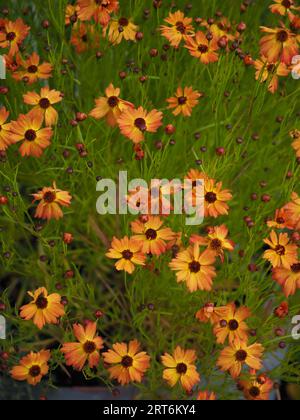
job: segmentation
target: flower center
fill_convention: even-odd
[[[267,69],[269,73],[273,73],[274,72],[276,67],[275,64],[269,64],[267,67]]]
[[[178,21],[176,24],[176,27],[177,31],[181,33],[182,34],[184,34],[186,30],[186,28],[182,21]]]
[[[133,361],[132,357],[131,357],[127,355],[122,358],[121,365],[126,368],[128,368],[132,366],[133,362]]]
[[[89,354],[93,353],[96,349],[96,346],[94,342],[92,341],[86,341],[84,344],[83,348],[84,348],[85,353]]]
[[[202,44],[198,46],[198,51],[202,53],[202,54],[207,53],[208,49],[208,46],[203,44]]]
[[[201,266],[199,262],[194,260],[190,263],[189,264],[189,268],[190,272],[194,273],[198,273],[200,270]]]
[[[30,129],[26,131],[25,134],[25,139],[28,141],[34,141],[36,138],[36,132],[34,130]]]
[[[211,242],[210,247],[215,250],[217,250],[221,248],[222,246],[222,244],[220,240],[218,239],[213,239]]]
[[[277,34],[277,40],[282,43],[286,42],[288,39],[288,33],[284,30],[280,30]]]
[[[112,108],[116,107],[118,105],[119,101],[118,97],[114,96],[112,96],[108,98],[108,105]]]
[[[146,122],[145,119],[141,118],[137,118],[134,123],[135,127],[136,127],[141,131],[143,132],[147,130]]]
[[[213,192],[208,192],[207,194],[206,192],[205,199],[208,203],[214,203],[217,199],[217,197],[215,193]]]
[[[260,395],[260,391],[258,387],[252,386],[254,387],[250,388],[249,393],[251,396],[255,398],[259,396]]]
[[[247,352],[244,350],[241,350],[237,351],[235,356],[237,361],[240,362],[244,362],[246,360],[247,356]]]
[[[292,5],[292,4],[290,0],[282,0],[282,3],[281,3],[285,8],[289,9]]]
[[[275,249],[275,251],[278,255],[282,255],[281,256],[285,254],[285,247],[281,245],[277,245]]]
[[[39,104],[42,109],[46,109],[50,107],[51,103],[50,105],[50,102],[48,98],[42,98],[41,100],[40,98]]]
[[[8,34],[7,32],[6,39],[8,41],[12,41],[16,38],[16,34],[13,32],[9,32]]]
[[[128,26],[129,22],[127,18],[123,17],[121,17],[118,22],[120,26],[124,27]]]
[[[88,38],[87,34],[84,34],[81,38],[82,41],[86,43],[88,42]]]
[[[300,273],[300,263],[295,263],[297,264],[293,264],[291,267],[291,270],[295,273]]]
[[[187,98],[183,96],[179,97],[178,98],[178,103],[179,105],[183,105],[186,104],[187,100]]]
[[[148,229],[145,233],[146,238],[149,240],[155,240],[157,237],[157,232],[153,229]]]
[[[123,258],[127,260],[129,260],[133,257],[133,253],[129,250],[124,250],[122,253]]]
[[[231,320],[230,320],[228,324],[230,331],[235,331],[239,328],[239,324],[237,320],[233,319]]]
[[[280,217],[279,216],[276,220],[277,223],[280,224],[284,224],[285,222],[284,218]]]
[[[42,309],[42,310],[47,308],[48,304],[48,302],[47,298],[45,298],[43,294],[40,294],[36,300],[36,302],[35,303],[38,308],[38,309]]]
[[[38,67],[35,65],[30,65],[27,70],[29,73],[36,73],[38,71]]]
[[[56,197],[56,196],[55,192],[49,191],[47,191],[44,195],[43,197],[44,201],[48,202],[46,203],[51,203],[55,201]]]
[[[39,376],[41,372],[41,368],[37,365],[34,365],[30,368],[29,373],[30,376],[35,378],[35,377]]]
[[[185,374],[187,371],[187,365],[184,363],[178,363],[176,367],[176,370],[178,374]]]

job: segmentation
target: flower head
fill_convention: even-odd
[[[41,201],[38,205],[35,213],[35,217],[49,220],[53,218],[57,220],[63,217],[63,213],[60,206],[69,207],[71,202],[72,197],[69,192],[58,189],[54,181],[52,187],[45,187],[41,190],[34,194],[34,201]]]
[[[105,27],[109,22],[111,14],[117,12],[119,8],[119,0],[78,0],[78,4],[80,8],[78,14],[79,19],[83,21],[89,20],[94,17],[95,22],[100,24]]]
[[[260,80],[260,83],[267,83],[269,91],[274,94],[278,90],[279,77],[285,77],[289,75],[290,71],[288,67],[285,63],[281,62],[269,62],[266,57],[262,56],[261,58],[254,61],[254,66],[256,70],[256,76],[255,74],[256,80]]]
[[[175,96],[166,100],[169,104],[168,109],[174,109],[173,114],[176,116],[180,114],[190,117],[192,113],[192,109],[198,104],[198,100],[202,95],[198,91],[194,91],[192,87],[186,87],[183,89],[180,87],[178,87]]]
[[[225,312],[226,317],[227,309],[224,312],[224,307],[217,307],[211,302],[207,302],[202,308],[198,310],[195,316],[200,322],[206,323],[210,322],[211,324],[215,324],[220,321],[223,317],[223,313]]]
[[[113,238],[110,250],[106,254],[107,258],[117,259],[115,266],[118,271],[123,270],[131,274],[132,274],[135,269],[135,265],[145,265],[145,255],[140,251],[141,245],[139,241],[135,241],[126,236],[121,239]]]
[[[120,44],[123,39],[127,41],[135,41],[136,37],[136,34],[138,30],[138,26],[134,24],[131,20],[125,17],[121,17],[118,19],[111,19],[109,25],[108,38],[110,42],[114,45]]]
[[[10,132],[10,124],[6,122],[9,116],[9,111],[7,111],[5,107],[1,107],[0,110],[0,151],[2,151],[6,150],[11,143]]]
[[[99,33],[95,29],[95,25],[89,24],[82,22],[77,22],[72,28],[72,33],[70,42],[75,48],[77,53],[81,54],[86,51],[99,48],[100,42],[100,37]]]
[[[273,0],[275,4],[270,5],[269,8],[270,9],[272,13],[282,15],[280,16],[285,16],[286,14],[292,10],[300,10],[300,7],[295,6],[295,4],[294,0]]]
[[[182,40],[186,40],[188,36],[194,34],[192,22],[192,18],[185,17],[182,11],[177,11],[174,13],[169,13],[169,16],[163,20],[170,26],[162,25],[160,27],[161,34],[169,41],[172,46],[177,48],[180,44]]]
[[[290,221],[287,213],[285,209],[283,208],[279,209],[276,209],[274,219],[270,220],[267,221],[267,226],[272,228],[279,229],[293,229],[292,223]]]
[[[267,377],[267,376],[263,374],[258,375],[252,370],[249,378],[238,382],[239,386],[243,391],[245,398],[248,400],[256,401],[269,400],[270,393],[273,388],[273,384],[272,380]]]
[[[47,79],[52,77],[52,72],[53,68],[51,64],[47,62],[40,64],[40,59],[37,53],[33,52],[31,56],[25,60],[19,57],[19,63],[20,67],[13,73],[13,77],[17,80],[26,82],[28,84],[32,84],[36,82],[40,79]]]
[[[221,215],[227,215],[229,207],[226,202],[232,199],[232,195],[228,189],[222,190],[222,182],[217,182],[213,179],[205,179],[204,189],[206,190],[204,191],[205,217],[211,216],[215,218]]]
[[[298,43],[296,35],[283,26],[279,28],[275,28],[261,27],[262,32],[267,33],[267,35],[263,36],[260,41],[260,47],[261,55],[265,56],[269,63],[275,63],[278,61],[285,63],[286,65],[290,65],[293,57],[299,53]]]
[[[281,233],[280,232],[278,236],[275,231],[272,230],[270,234],[270,238],[264,239],[264,241],[270,248],[263,253],[263,258],[269,260],[273,267],[282,267],[290,269],[291,265],[297,262],[297,245],[289,243],[289,237],[287,233]]]
[[[235,303],[231,303],[218,310],[223,309],[223,314],[222,318],[219,322],[215,324],[214,330],[214,334],[216,335],[218,344],[224,344],[227,336],[231,345],[235,340],[238,341],[247,342],[248,338],[248,327],[244,321],[250,316],[250,310],[246,307],[241,307],[237,309]]]
[[[186,39],[186,43],[185,48],[187,48],[191,55],[199,59],[203,64],[207,64],[217,62],[219,57],[217,52],[218,48],[217,44],[216,39],[209,41],[208,40],[203,32],[199,31],[194,37],[190,36]]]
[[[40,382],[43,376],[47,375],[49,369],[48,364],[49,359],[51,354],[49,350],[43,350],[37,353],[31,352],[21,359],[19,365],[13,367],[10,373],[13,379],[20,381],[27,381],[31,385],[35,386]]]
[[[3,28],[0,32],[0,48],[9,48],[8,55],[13,56],[19,51],[19,47],[27,36],[31,28],[23,23],[25,22],[19,17],[15,22],[7,20],[4,24]]]
[[[49,87],[41,88],[40,94],[33,92],[28,92],[23,95],[24,102],[29,105],[33,105],[32,114],[42,115],[44,119],[45,117],[45,122],[46,126],[51,126],[56,124],[58,119],[58,114],[52,105],[62,101],[62,96],[61,92],[54,90],[50,90]]]
[[[292,264],[290,268],[280,267],[274,268],[272,272],[273,274],[273,279],[281,286],[286,297],[288,297],[295,294],[300,287],[300,263],[298,260],[296,263]]]
[[[291,200],[284,208],[294,229],[296,230],[300,230],[300,198],[297,193],[293,192],[291,196]]]

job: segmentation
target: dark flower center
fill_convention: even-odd
[[[121,17],[118,22],[120,26],[124,27],[128,26],[129,22],[127,18],[123,17]]]
[[[237,351],[235,356],[237,361],[240,362],[244,362],[246,360],[247,356],[247,352],[244,350],[241,350]]]
[[[38,67],[35,65],[30,65],[27,70],[29,73],[36,73],[38,71]]]
[[[199,262],[194,260],[190,263],[189,264],[189,268],[190,272],[194,273],[198,273],[200,270],[201,266]]]
[[[147,130],[146,121],[142,118],[137,118],[134,123],[135,127],[136,127],[141,131],[143,132]]]
[[[285,222],[284,218],[282,217],[278,217],[276,220],[277,223],[280,224],[284,224]]]
[[[249,393],[251,396],[252,397],[256,398],[257,397],[260,395],[260,389],[258,387],[252,386],[254,387],[250,388]]]
[[[132,366],[133,362],[133,361],[132,357],[131,357],[127,355],[122,358],[121,365],[126,368],[128,368]]]
[[[288,9],[289,8],[293,5],[292,4],[290,0],[282,0],[282,5]]]
[[[145,233],[146,238],[149,240],[155,240],[157,238],[157,234],[156,230],[152,229],[148,229]]]
[[[34,141],[36,138],[36,132],[34,130],[30,129],[26,131],[25,134],[25,139],[28,141]]]
[[[39,376],[41,372],[41,368],[37,365],[33,365],[30,369],[29,371],[29,375],[34,378]]]
[[[118,97],[114,96],[112,96],[108,98],[108,105],[112,108],[116,107],[118,105],[119,101]]]
[[[269,73],[273,73],[274,72],[276,68],[275,64],[269,64],[267,67],[267,69]]]
[[[88,38],[87,34],[84,34],[81,38],[82,41],[86,43],[88,42]]]
[[[92,341],[86,341],[84,344],[83,348],[84,348],[85,353],[89,354],[93,353],[96,349],[96,346],[94,342]]]
[[[217,197],[215,193],[213,192],[208,192],[207,194],[206,192],[205,199],[208,203],[214,203],[217,199]]]
[[[295,273],[300,273],[300,263],[295,263],[297,264],[293,264],[291,267],[291,270]]]
[[[181,33],[182,34],[184,34],[186,30],[186,28],[184,24],[182,23],[184,22],[179,21],[176,23],[176,27],[177,31]]]
[[[16,34],[13,32],[9,32],[8,34],[7,32],[6,39],[8,41],[12,41],[16,38]]]
[[[124,250],[122,253],[123,258],[127,260],[129,260],[133,257],[133,253],[129,250]]]
[[[40,294],[36,300],[36,302],[35,303],[38,308],[38,309],[42,309],[42,310],[47,308],[48,304],[48,302],[47,298],[45,298],[43,294]]]
[[[198,46],[198,51],[202,53],[202,54],[207,53],[208,49],[208,46],[203,44],[202,44]]]
[[[178,363],[176,367],[176,370],[178,374],[185,374],[187,371],[187,365],[184,363]]]
[[[178,103],[179,105],[183,105],[186,104],[187,100],[187,98],[183,96],[179,97],[178,98]]]
[[[228,324],[229,328],[231,331],[235,331],[239,328],[239,324],[237,320],[233,319],[231,320],[230,320]]]
[[[44,195],[43,197],[44,201],[46,201],[47,203],[51,203],[56,200],[56,195],[55,193],[51,191],[47,191]]]
[[[281,245],[277,245],[275,249],[275,250],[277,254],[282,256],[283,255],[285,254],[285,247]]]
[[[49,108],[51,104],[50,103],[50,102],[48,98],[42,98],[39,102],[40,107],[44,109],[45,109]]]
[[[222,246],[222,244],[220,240],[218,239],[213,239],[211,242],[210,247],[215,250],[217,250],[221,248]]]
[[[277,40],[282,43],[286,42],[288,39],[288,33],[284,30],[280,30],[277,34]]]

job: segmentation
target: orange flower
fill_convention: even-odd
[[[72,198],[69,192],[57,189],[55,181],[53,183],[53,187],[45,187],[41,190],[34,194],[34,201],[41,201],[38,205],[35,213],[35,217],[49,220],[53,218],[57,220],[63,217],[63,213],[60,207],[61,206],[69,207]]]
[[[217,362],[217,366],[224,371],[229,371],[229,372],[233,378],[237,378],[240,374],[243,366],[245,364],[254,369],[257,370],[261,369],[262,365],[261,358],[264,351],[264,347],[261,344],[257,343],[248,346],[247,343],[238,341],[240,342],[233,343],[221,351],[219,358]]]
[[[50,140],[53,133],[51,127],[42,128],[43,120],[43,115],[39,113],[29,113],[25,115],[21,114],[17,121],[12,121],[10,126],[11,134],[11,139],[14,144],[21,141],[23,142],[19,149],[22,156],[30,156],[39,157],[43,154],[43,150],[47,148],[51,144]]]
[[[215,253],[207,250],[201,253],[200,250],[199,244],[195,244],[185,250],[178,253],[176,257],[171,261],[169,265],[172,270],[177,271],[176,275],[178,283],[185,282],[190,292],[199,290],[197,289],[211,291],[213,279],[216,275],[215,267],[213,265],[215,261]]]
[[[276,308],[275,307],[274,313],[278,318],[283,319],[288,316],[289,312],[289,306],[288,302],[284,301]]]
[[[233,241],[227,239],[228,233],[228,229],[225,224],[209,228],[208,237],[203,237],[196,234],[192,235],[190,239],[190,243],[197,243],[197,242],[201,245],[207,246],[208,249],[214,252],[217,257],[218,255],[223,263],[224,261],[224,250],[233,251],[235,245]]]
[[[13,367],[10,373],[13,379],[20,381],[27,381],[31,385],[35,386],[40,382],[43,376],[47,375],[49,370],[48,363],[51,355],[49,350],[43,350],[37,353],[31,352],[21,359],[19,365]]]
[[[288,29],[283,26],[280,28],[274,28],[274,29],[261,26],[261,30],[268,34],[260,39],[260,47],[261,55],[265,56],[269,63],[275,63],[278,61],[285,63],[286,65],[290,65],[293,57],[299,53],[296,35]]]
[[[72,33],[70,42],[75,48],[77,53],[79,54],[92,49],[98,49],[100,44],[100,35],[95,30],[95,26],[91,24],[87,24],[82,22],[77,22],[72,28]]]
[[[120,240],[115,237],[113,238],[111,246],[112,246],[106,254],[107,258],[118,259],[115,266],[118,271],[124,270],[130,274],[132,274],[135,269],[135,265],[145,265],[145,261],[146,257],[140,250],[141,246],[140,242],[135,241],[126,236]]]
[[[205,203],[205,217],[211,216],[215,218],[221,215],[227,215],[229,207],[226,202],[232,199],[232,195],[229,190],[222,190],[222,182],[216,183],[214,179],[210,179],[206,178],[204,186],[205,190],[205,197],[204,195]]]
[[[0,110],[0,151],[2,151],[6,150],[9,145],[11,144],[10,135],[10,124],[6,122],[9,116],[9,111],[7,111],[5,107],[1,107]]]
[[[62,96],[61,92],[54,90],[50,90],[49,87],[41,88],[40,94],[33,92],[29,92],[23,95],[23,99],[26,104],[34,106],[33,110],[31,112],[41,116],[45,118],[45,122],[46,126],[51,126],[56,124],[58,119],[58,114],[52,105],[61,101],[62,101]]]
[[[300,288],[300,263],[298,260],[296,263],[292,264],[290,268],[278,267],[273,269],[272,274],[273,272],[273,279],[281,286],[286,297],[296,294],[296,290]]]
[[[27,36],[31,28],[23,23],[25,22],[19,17],[15,22],[9,21],[5,21],[3,28],[0,32],[0,48],[9,48],[8,55],[13,56],[19,51],[19,47]]]
[[[243,390],[244,395],[247,400],[269,400],[270,393],[273,388],[273,383],[265,374],[257,375],[255,371],[251,371],[251,375],[249,379],[245,380],[240,380],[238,384],[239,384],[239,388]]]
[[[111,379],[116,379],[121,385],[125,385],[131,382],[141,382],[145,373],[150,366],[150,358],[146,352],[140,352],[140,344],[137,340],[133,340],[128,343],[117,343],[113,344],[113,350],[109,350],[103,354],[104,362],[113,366],[108,368]]]
[[[66,6],[65,21],[65,25],[69,26],[68,25],[76,23],[78,19],[78,12],[80,11],[80,7],[77,5],[73,5],[69,4]]]
[[[169,13],[168,17],[163,21],[172,26],[161,25],[160,28],[161,33],[170,43],[173,47],[177,48],[183,39],[185,41],[189,35],[193,35],[194,33],[192,24],[192,18],[185,17],[181,11],[177,11],[174,13]]]
[[[147,254],[160,255],[165,252],[167,246],[166,241],[172,241],[175,237],[175,233],[169,228],[162,228],[163,222],[159,216],[149,216],[148,220],[144,223],[138,219],[132,222],[131,225],[132,232],[136,234],[131,238],[140,244],[140,249],[142,253]]]
[[[214,330],[214,334],[216,335],[218,344],[223,344],[228,336],[229,342],[231,345],[236,339],[236,342],[247,342],[248,338],[248,331],[249,329],[244,320],[250,316],[250,310],[244,306],[237,309],[235,303],[231,303],[223,307],[217,309],[223,310],[223,316],[221,320],[215,325]]]
[[[178,87],[175,96],[166,100],[169,104],[168,108],[171,109],[175,108],[173,114],[176,116],[180,114],[190,117],[192,113],[192,109],[199,103],[198,99],[203,95],[196,90],[195,91],[190,87],[186,87],[183,89],[180,87]]]
[[[199,59],[203,64],[207,64],[219,61],[218,60],[218,55],[216,51],[218,50],[218,46],[216,40],[208,41],[204,33],[200,31],[196,33],[195,37],[190,36],[187,38],[185,48],[187,48],[191,55]]]
[[[61,303],[61,297],[59,294],[55,293],[48,295],[48,291],[44,287],[40,287],[34,292],[28,292],[28,295],[32,297],[33,301],[30,303],[21,307],[20,310],[20,316],[27,321],[33,319],[33,323],[41,330],[45,324],[58,324],[59,318],[65,314],[64,308]]]
[[[226,306],[224,312],[224,307],[215,307],[214,303],[209,302],[204,305],[200,310],[198,310],[195,316],[199,321],[205,323],[209,322],[212,324],[214,324],[218,322],[223,318],[223,314],[228,312]]]
[[[24,81],[28,84],[32,84],[41,79],[47,79],[52,77],[52,72],[53,68],[51,64],[47,62],[40,64],[40,59],[37,53],[33,52],[31,56],[24,61],[21,57],[19,60],[21,69],[19,69],[12,74],[14,78],[19,81]]]
[[[284,77],[289,75],[290,71],[288,67],[285,63],[280,62],[274,63],[269,62],[268,59],[263,56],[262,55],[261,59],[254,61],[254,66],[256,69],[256,80],[258,80],[262,83],[267,82],[268,84],[268,90],[273,94],[277,91],[278,87],[279,76]]]
[[[196,369],[195,363],[196,359],[196,352],[193,350],[185,350],[178,346],[177,346],[174,351],[173,355],[166,353],[161,357],[162,363],[166,368],[163,372],[163,379],[165,379],[171,387],[174,387],[179,380],[181,385],[187,392],[191,391],[195,384],[200,383],[200,377]]]
[[[268,260],[272,265],[274,267],[279,267],[283,266],[285,268],[290,269],[291,265],[297,262],[297,245],[289,243],[289,237],[287,233],[280,233],[278,236],[275,231],[272,230],[270,234],[270,239],[264,239],[264,242],[271,248],[263,253],[263,258]]]
[[[294,1],[295,0],[272,0],[276,3],[269,6],[269,8],[272,13],[282,15],[280,16],[284,16],[291,10],[300,10],[300,7],[296,7]]]
[[[211,25],[207,23],[207,29],[211,32],[213,36],[216,41],[220,41],[220,38],[224,38],[228,41],[232,41],[239,36],[239,33],[231,34],[230,32],[232,31],[232,27],[229,21],[226,17],[222,17],[220,20],[216,21],[212,24]]]
[[[135,143],[139,143],[144,140],[145,132],[155,133],[162,124],[162,120],[163,114],[155,109],[150,112],[145,111],[141,106],[137,109],[129,108],[125,109],[118,119],[118,123],[122,134],[130,139]]]
[[[97,324],[94,322],[88,322],[85,328],[80,324],[73,324],[73,333],[75,337],[79,342],[72,342],[64,343],[61,351],[65,357],[67,366],[74,366],[72,367],[80,372],[83,368],[86,362],[88,362],[89,367],[93,368],[98,366],[100,358],[99,350],[103,348],[103,341],[101,337],[96,335]]]
[[[134,108],[133,104],[124,100],[119,97],[120,93],[120,88],[115,88],[112,82],[105,91],[105,97],[101,97],[95,100],[95,107],[90,113],[91,116],[97,119],[101,119],[105,117],[108,124],[112,127],[116,126],[118,118],[121,116],[122,112],[128,108]]]
[[[296,156],[299,157],[300,157],[300,130],[294,129],[296,130],[293,130],[289,133],[292,139],[294,139],[294,143],[293,141],[292,146],[296,152]]]
[[[197,396],[197,400],[216,400],[216,396],[214,392],[204,391],[199,391],[199,392]]]
[[[297,193],[293,192],[291,196],[291,202],[288,203],[284,208],[287,213],[288,217],[289,217],[293,227],[296,230],[300,230],[300,198]]]
[[[110,19],[110,15],[117,12],[119,8],[119,0],[78,0],[78,4],[80,8],[78,15],[79,19],[83,21],[89,20],[93,17],[96,23],[100,23],[104,28],[108,24]]]
[[[120,44],[123,39],[127,40],[128,41],[135,41],[136,37],[136,34],[138,30],[138,26],[131,22],[131,20],[125,17],[122,17],[118,19],[112,19],[110,22],[109,27],[108,38],[110,42],[114,45]]]
[[[267,222],[267,226],[272,228],[279,229],[285,229],[285,228],[289,229],[293,229],[293,227],[286,212],[284,208],[280,209],[278,209],[276,210],[274,220],[268,220]]]

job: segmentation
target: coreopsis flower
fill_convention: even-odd
[[[199,392],[197,396],[197,400],[216,400],[216,396],[214,392],[204,391],[199,391]]]
[[[294,230],[300,230],[300,198],[297,193],[293,192],[291,196],[291,201],[285,206],[284,207],[285,211],[286,211]]]
[[[270,220],[267,221],[267,226],[272,228],[279,229],[293,229],[292,223],[291,223],[287,214],[287,213],[284,208],[280,208],[282,209],[276,209],[274,219]]]
[[[75,47],[76,52],[80,54],[86,51],[93,49],[98,49],[100,44],[100,37],[99,33],[95,29],[95,25],[89,24],[83,22],[79,22],[72,27],[72,31],[70,43]]]
[[[131,20],[125,17],[121,17],[118,19],[111,19],[109,23],[108,37],[110,44],[115,45],[120,44],[123,39],[127,41],[136,41],[136,34],[138,30],[138,26],[134,24]]]
[[[288,15],[287,14],[288,12],[292,10],[300,10],[300,7],[295,6],[295,4],[294,0],[273,0],[275,4],[270,5],[269,8],[270,9],[272,13],[281,15],[282,16]]]
[[[189,51],[191,55],[199,59],[203,64],[207,64],[217,62],[219,57],[217,52],[219,48],[216,39],[211,40],[213,41],[208,41],[205,34],[201,31],[198,31],[194,37],[187,37],[185,46]]]
[[[185,17],[183,12],[179,11],[174,12],[176,13],[169,13],[169,16],[163,20],[170,26],[162,25],[160,27],[161,34],[168,40],[173,47],[177,48],[180,44],[182,40],[186,40],[189,35],[193,35],[194,33],[192,22],[194,20],[191,18]]]
[[[65,25],[68,26],[68,25],[76,23],[78,19],[78,12],[80,11],[80,7],[77,5],[68,4],[66,7],[65,18]]]
[[[269,34],[262,37],[260,41],[260,47],[261,55],[265,57],[269,63],[275,63],[279,61],[284,63],[289,66],[293,57],[299,53],[298,43],[296,35],[288,29],[283,26],[279,28],[270,28],[262,26],[261,27],[262,32]]]
[[[300,130],[294,129],[296,130],[293,130],[289,133],[292,139],[294,139],[293,143],[292,144],[293,149],[296,151],[296,156],[299,157],[300,157]]]
[[[173,114],[176,116],[182,114],[187,117],[190,117],[192,113],[192,109],[199,103],[198,97],[199,98],[203,95],[196,90],[194,91],[192,87],[185,87],[184,89],[178,86],[175,96],[167,99],[167,101],[169,104],[168,109],[174,109]]]
[[[8,20],[4,22],[4,25],[0,32],[0,48],[9,48],[8,55],[13,56],[19,51],[19,47],[27,36],[30,30],[29,26],[25,25],[23,19],[19,18],[14,22]]]
[[[222,190],[222,182],[217,182],[213,179],[209,178],[205,180],[204,188],[205,190],[204,194],[205,206],[204,211],[205,209],[205,217],[210,216],[216,218],[220,215],[227,215],[229,207],[226,202],[232,199],[232,195],[228,189]]]
[[[112,82],[105,91],[105,96],[99,98],[95,100],[95,108],[91,111],[89,115],[97,119],[105,118],[108,125],[112,127],[116,126],[118,119],[121,115],[123,111],[129,108],[133,109],[134,105],[131,103],[120,98],[120,88],[115,88]]]
[[[41,330],[45,324],[58,324],[59,318],[65,314],[64,307],[61,303],[61,297],[58,293],[49,294],[46,288],[42,287],[33,292],[28,292],[28,295],[34,299],[30,303],[25,305],[20,308],[20,316],[27,321],[32,319],[34,324]]]
[[[247,325],[244,321],[250,316],[250,310],[244,306],[237,309],[235,303],[230,303],[224,307],[218,309],[223,309],[222,319],[214,325],[214,333],[216,336],[218,344],[223,344],[228,336],[230,345],[235,341],[240,342],[247,342],[248,338],[248,331],[249,329]]]
[[[148,112],[141,107],[137,108],[139,109],[128,108],[124,110],[118,119],[118,123],[122,134],[130,139],[135,143],[139,143],[144,140],[145,134],[147,132],[155,133],[162,124],[162,120],[163,114],[155,109],[150,112]]]
[[[5,107],[1,107],[0,110],[0,151],[2,151],[6,150],[11,143],[10,136],[10,123],[6,122],[9,116],[9,111],[7,111]]]
[[[291,29],[294,31],[296,31],[300,29],[300,16],[298,15],[293,14],[292,12],[288,11],[288,13],[287,13],[290,24]]]
[[[40,201],[38,205],[35,213],[35,217],[49,220],[53,218],[57,220],[63,217],[63,213],[60,206],[69,207],[71,202],[72,198],[69,192],[58,189],[54,181],[52,187],[45,187],[41,190],[34,194],[33,193],[34,201]]]
[[[22,358],[17,366],[14,366],[10,372],[12,378],[18,381],[27,381],[31,385],[35,386],[40,382],[43,376],[47,375],[49,369],[48,364],[51,354],[49,350],[42,350],[36,353],[31,352]]]
[[[103,353],[104,361],[106,364],[111,365],[108,369],[111,379],[116,379],[121,385],[125,385],[131,382],[141,382],[145,373],[150,368],[150,356],[145,352],[140,350],[140,343],[136,339],[131,341],[128,343],[115,343],[112,347],[113,349]]]
[[[203,237],[199,235],[195,234],[191,236],[190,241],[192,244],[197,242],[201,245],[205,246],[216,254],[217,257],[218,255],[223,263],[224,261],[224,250],[230,251],[230,252],[234,250],[235,245],[233,241],[227,238],[228,234],[228,228],[224,225],[211,227],[210,226],[207,237]]]
[[[123,270],[130,274],[132,274],[135,269],[135,265],[145,265],[146,256],[140,251],[141,247],[141,243],[125,236],[125,237],[121,239],[113,238],[110,250],[105,254],[109,258],[116,259],[118,260],[115,265],[116,269],[119,271]]]
[[[215,255],[212,251],[206,250],[201,253],[199,244],[195,244],[183,251],[178,253],[176,257],[170,262],[169,266],[173,271],[177,271],[176,275],[178,283],[182,282],[186,282],[186,286],[191,293],[198,290],[204,290],[211,291],[213,280],[216,275],[216,271],[213,265],[215,261]]]
[[[149,216],[147,221],[144,223],[138,219],[131,223],[131,231],[135,234],[132,239],[140,244],[140,249],[143,254],[147,254],[160,255],[166,251],[167,246],[167,242],[173,240],[176,234],[169,228],[163,228],[163,222],[159,216]]]
[[[223,17],[219,20],[215,21],[211,24],[208,23],[205,25],[209,31],[210,31],[213,36],[215,40],[219,41],[222,38],[226,39],[227,43],[229,42],[227,41],[233,41],[240,34],[236,33],[234,34],[230,32],[232,32],[232,28],[231,24],[227,18]]]
[[[226,306],[224,311],[224,307],[217,307],[211,302],[207,302],[202,308],[197,311],[195,317],[201,322],[206,323],[210,322],[211,324],[215,324],[221,320],[227,313],[228,312]]]
[[[273,94],[277,91],[279,82],[279,77],[284,77],[289,76],[290,70],[286,64],[282,62],[277,62],[273,63],[268,61],[267,57],[262,56],[261,58],[254,61],[254,66],[256,70],[255,78],[261,82],[259,83],[264,83],[264,82],[268,83],[268,90]]]
[[[163,372],[163,377],[171,387],[174,387],[179,380],[182,386],[187,392],[191,391],[195,384],[200,383],[200,377],[197,371],[195,363],[196,361],[196,352],[193,350],[188,349],[188,350],[183,349],[178,345],[174,350],[173,355],[166,353],[161,357],[162,363],[166,368]]]
[[[290,268],[279,267],[272,269],[272,276],[275,281],[281,286],[286,297],[288,297],[295,294],[300,287],[300,263],[298,260],[296,263],[292,264]]]
[[[75,370],[81,371],[86,363],[87,361],[90,368],[93,368],[98,366],[100,358],[100,354],[99,352],[103,347],[103,339],[97,335],[97,324],[94,322],[88,322],[84,328],[81,324],[73,324],[73,333],[78,342],[72,342],[64,343],[61,351],[65,357],[67,366],[72,366]]]
[[[29,113],[25,115],[24,114],[20,114],[17,121],[12,121],[10,125],[11,138],[12,143],[23,142],[19,149],[22,156],[33,156],[38,158],[42,155],[44,150],[51,144],[50,140],[54,131],[49,127],[42,128],[44,118],[43,114],[37,113]]]
[[[119,8],[119,0],[78,0],[78,5],[80,8],[78,16],[81,21],[91,20],[89,19],[94,18],[95,22],[100,23],[103,27],[107,26],[109,22],[111,17],[110,15],[117,12]]]
[[[217,366],[223,371],[229,371],[229,372],[233,378],[237,378],[240,374],[244,365],[248,365],[251,369],[260,370],[262,366],[261,358],[264,351],[264,347],[261,344],[257,343],[248,346],[246,342],[238,341],[223,349],[220,354],[219,358],[217,362]]]
[[[49,87],[41,88],[40,94],[33,92],[28,92],[22,96],[25,103],[33,106],[32,113],[34,114],[41,115],[45,120],[45,126],[52,126],[56,124],[58,119],[58,113],[52,105],[58,103],[62,100],[62,93],[56,90],[52,89],[51,91]]]
[[[244,395],[247,400],[258,400],[260,401],[265,400],[269,400],[271,390],[273,389],[273,381],[263,374],[257,376],[256,372],[251,370],[249,379],[239,380],[238,384],[240,389],[242,389]]]
[[[291,265],[297,262],[297,245],[290,243],[289,237],[287,233],[281,233],[280,232],[278,236],[275,231],[271,230],[270,237],[263,240],[270,248],[263,253],[263,258],[268,260],[272,265],[274,267],[282,267],[290,269]]]
[[[30,57],[24,60],[20,57],[19,62],[20,67],[12,75],[16,80],[20,81],[24,81],[28,84],[32,84],[41,79],[47,79],[52,77],[52,73],[53,67],[50,63],[46,62],[40,64],[40,58],[36,52],[33,52]]]

